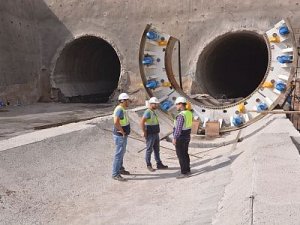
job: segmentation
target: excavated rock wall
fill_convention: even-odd
[[[95,36],[104,40],[112,46],[119,58],[121,66],[121,76],[116,94],[120,91],[126,91],[134,93],[137,105],[145,95],[139,78],[138,55],[140,38],[146,24],[150,23],[181,40],[182,68],[183,74],[193,80],[196,76],[198,58],[203,48],[215,38],[227,32],[243,30],[249,30],[262,33],[271,27],[282,18],[288,17],[291,21],[293,27],[297,28],[300,24],[300,9],[299,2],[295,0],[279,1],[221,0],[206,1],[186,0],[147,1],[133,0],[95,0],[91,1],[71,0],[9,0],[0,3],[2,29],[0,35],[0,100],[4,101],[8,100],[24,104],[39,101],[59,100],[58,94],[54,91],[58,81],[53,80],[56,63],[65,46],[77,38],[88,35]]]

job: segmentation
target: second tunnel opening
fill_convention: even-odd
[[[55,83],[55,87],[59,90],[58,101],[65,102],[75,102],[92,103],[107,102],[110,96],[114,91],[117,88],[120,75],[121,66],[118,55],[114,49],[109,43],[102,39],[94,36],[84,36],[74,40],[65,46],[57,60],[53,76],[53,82]]]
[[[196,75],[196,81],[200,89],[196,91],[203,94],[208,94],[216,99],[238,99],[247,97],[255,90],[256,90],[264,78],[268,67],[269,58],[267,45],[263,36],[251,31],[241,31],[239,32],[233,32],[225,34],[217,38],[208,45],[205,48],[199,57],[197,64]]]

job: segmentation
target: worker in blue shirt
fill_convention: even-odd
[[[113,134],[115,145],[115,152],[113,164],[113,168],[112,175],[113,179],[120,181],[125,181],[128,180],[121,176],[121,174],[127,175],[131,174],[123,168],[123,158],[126,151],[127,141],[128,136],[130,133],[130,125],[128,115],[126,109],[129,105],[129,98],[128,94],[124,93],[121,93],[118,98],[119,104],[115,109],[113,115],[113,119],[114,125],[113,130]]]
[[[158,107],[159,105],[159,101],[156,97],[152,97],[149,101],[149,106],[147,110],[145,111],[141,120],[141,126],[143,133],[142,135],[146,138],[146,148],[145,159],[147,167],[147,168],[150,172],[154,172],[156,170],[152,167],[151,160],[151,155],[153,150],[154,150],[154,154],[155,160],[157,164],[157,169],[166,169],[169,167],[165,165],[161,162],[160,155],[160,139],[159,137],[160,129],[158,117],[155,111]]]
[[[173,142],[174,146],[175,145],[177,157],[178,157],[181,170],[181,174],[177,177],[177,179],[189,177],[191,173],[190,166],[190,160],[188,152],[189,143],[191,138],[191,131],[192,125],[193,115],[191,111],[187,109],[187,100],[183,97],[178,97],[175,102],[177,110],[179,113],[176,117],[174,121]]]

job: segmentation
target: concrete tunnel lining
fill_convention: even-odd
[[[199,92],[202,93],[208,94],[218,99],[223,98],[245,98],[255,91],[264,78],[268,67],[269,60],[268,47],[263,36],[251,31],[241,31],[235,32],[227,33],[217,38],[207,45],[200,55],[197,63],[196,76],[196,80],[200,88]]]
[[[117,88],[120,76],[121,66],[119,58],[114,48],[105,40],[95,36],[83,36],[72,41],[65,46],[57,59],[53,75],[53,79],[56,88],[60,90],[61,94],[58,101],[73,102],[106,102],[115,89]]]

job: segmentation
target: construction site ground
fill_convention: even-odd
[[[93,118],[100,116],[111,114],[113,109],[113,105],[109,104],[95,104],[73,103],[66,104],[62,103],[38,103],[30,105],[11,106],[0,108],[0,122],[1,126],[0,133],[0,140],[2,140],[22,134],[31,132],[35,130],[42,129],[65,124],[76,122]]]
[[[78,104],[66,109],[64,105],[45,110],[39,103],[39,113],[26,116],[25,109],[11,110],[11,115],[1,116],[2,124],[9,129],[10,122],[16,131],[12,131],[0,141],[0,172],[1,176],[0,189],[0,224],[151,224],[229,224],[300,224],[300,163],[298,147],[299,134],[288,119],[282,115],[270,115],[242,130],[229,133],[213,140],[207,140],[201,136],[193,136],[190,146],[190,151],[192,174],[189,178],[178,180],[179,166],[174,147],[169,141],[161,140],[161,157],[164,163],[168,165],[170,169],[151,172],[147,170],[144,158],[145,141],[139,134],[138,122],[139,110],[132,110],[130,115],[133,129],[124,159],[124,166],[131,172],[126,183],[112,180],[111,175],[114,146],[111,130],[112,125],[111,114],[112,106],[91,105],[95,108]],[[34,130],[34,127],[58,123],[67,119],[81,118],[85,120],[44,129]],[[163,119],[162,124],[163,134],[171,131],[171,123]],[[85,118],[100,115],[104,116],[89,120]],[[28,112],[34,108],[28,107]],[[32,126],[29,131],[26,126]]]

